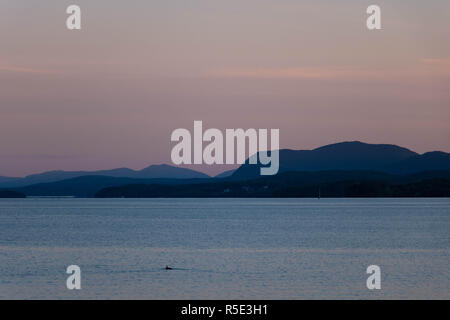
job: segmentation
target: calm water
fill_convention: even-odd
[[[25,199],[21,200],[0,200],[0,299],[108,298],[123,299],[314,299],[443,298],[450,299],[450,199],[150,199],[136,200],[120,199]],[[80,265],[82,272],[82,290],[67,291],[65,268],[73,264]],[[380,265],[382,273],[382,290],[370,291],[366,288],[366,267],[372,264]],[[168,271],[163,269],[166,264],[178,269]]]

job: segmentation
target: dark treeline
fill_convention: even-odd
[[[287,172],[276,176],[244,181],[220,181],[213,183],[178,185],[146,184],[136,184],[104,188],[95,194],[95,197],[104,198],[115,198],[119,197],[132,198],[181,197],[193,198],[198,197],[274,197],[278,198],[289,197],[426,197],[450,197],[450,178],[447,174],[444,178],[429,177],[429,172],[421,175],[399,177],[375,172],[332,172],[307,173],[303,172]]]
[[[8,190],[0,190],[0,198],[26,198],[26,195],[20,192]]]

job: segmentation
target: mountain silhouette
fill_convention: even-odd
[[[422,155],[407,149],[395,145],[383,144],[369,144],[357,141],[332,144],[311,150],[295,150],[283,149],[279,151],[280,166],[279,173],[290,171],[314,171],[337,170],[368,170],[385,172],[393,174],[408,174],[431,170],[450,170],[450,154],[442,152],[430,152]],[[248,160],[229,178],[237,180],[256,178],[260,176],[260,165],[249,165]]]
[[[132,184],[156,184],[161,185],[184,184],[193,184],[200,183],[204,181],[209,181],[212,179],[168,179],[164,178],[146,179],[140,179],[124,177],[98,176],[82,176],[53,182],[33,184],[28,186],[21,187],[14,190],[27,195],[28,196],[62,196],[85,197],[91,197],[100,189],[108,187]]]
[[[160,165],[152,165],[140,170],[134,170],[127,168],[119,168],[110,170],[88,171],[50,171],[38,174],[30,175],[24,178],[20,178],[0,177],[0,188],[16,188],[34,184],[55,182],[68,179],[84,176],[103,176],[121,178],[148,179],[159,179],[163,178],[170,179],[199,179],[210,178],[209,176],[203,173],[189,169],[162,164]]]
[[[231,169],[233,170],[228,170],[221,173],[213,177],[216,178],[226,178],[232,176],[233,174],[236,170],[237,169]]]
[[[290,176],[303,180],[298,182],[285,178],[278,180],[280,184],[287,183],[291,186],[297,188],[299,184],[307,181],[312,184],[330,182],[335,181],[335,177],[357,181],[369,180],[384,181],[391,183],[405,183],[400,176],[421,176],[419,180],[430,179],[448,178],[447,174],[450,170],[450,154],[443,152],[437,151],[420,154],[399,146],[386,144],[368,144],[357,141],[332,144],[311,150],[280,150],[280,167],[278,175],[288,172]],[[245,183],[240,187],[246,187],[245,181],[269,177],[260,175],[260,165],[250,165],[246,163],[234,171],[227,171],[213,178],[205,174],[193,170],[167,165],[153,165],[138,171],[127,168],[119,168],[111,170],[90,171],[51,171],[20,178],[0,177],[0,189],[12,189],[33,196],[93,196],[98,190],[110,187],[116,187],[133,184],[152,185],[196,185],[195,189],[201,190],[200,184],[208,183],[217,184],[236,181]],[[309,173],[318,171],[317,180],[311,180]],[[346,175],[325,173],[331,171],[342,172]],[[179,187],[188,194],[197,192]],[[377,174],[368,176],[367,172],[374,172]],[[394,181],[386,175],[396,176]],[[294,175],[295,171],[303,173]]]
[[[398,162],[384,168],[385,171],[394,173],[403,174],[409,174],[422,171],[429,170],[450,170],[450,154],[448,153],[437,151],[432,152],[428,152],[421,155],[417,155]]]

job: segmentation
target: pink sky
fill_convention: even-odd
[[[192,129],[194,120],[202,120],[205,128],[279,128],[281,148],[308,149],[331,143],[349,140],[359,140],[370,143],[392,143],[420,152],[436,150],[450,151],[450,1],[377,1],[382,9],[382,31],[368,31],[365,26],[367,2],[361,1],[296,1],[292,0],[162,1],[76,1],[82,9],[82,31],[70,31],[65,28],[65,9],[72,1],[45,1],[33,3],[23,0],[0,1],[0,175],[19,176],[49,170],[91,170],[124,167],[139,169],[151,164],[170,163],[170,133],[177,128]],[[218,173],[226,167],[192,167],[211,174]]]

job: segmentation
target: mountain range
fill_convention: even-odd
[[[0,189],[9,189],[31,196],[65,196],[92,197],[102,189],[130,185],[152,185],[173,194],[185,195],[196,194],[196,189],[203,196],[208,196],[208,192],[219,195],[223,190],[224,184],[235,183],[245,189],[249,181],[258,181],[259,187],[274,183],[282,194],[290,194],[281,186],[285,184],[287,188],[304,188],[305,184],[314,185],[344,181],[383,181],[387,183],[414,183],[429,179],[450,179],[450,153],[437,151],[420,154],[399,146],[386,144],[369,144],[357,141],[332,144],[311,150],[280,150],[280,170],[276,176],[260,176],[260,165],[243,164],[238,169],[227,171],[213,178],[198,171],[167,165],[153,165],[138,171],[126,168],[96,171],[52,171],[28,176],[24,178],[0,177]],[[427,189],[437,184],[426,184]],[[237,196],[244,194],[238,191]],[[311,177],[310,173],[317,173]]]
[[[23,178],[4,177],[0,177],[0,188],[15,188],[35,184],[55,182],[68,179],[84,176],[103,176],[121,178],[146,179],[201,179],[210,178],[210,176],[200,172],[185,168],[171,166],[164,164],[159,165],[152,165],[140,170],[134,170],[127,168],[119,168],[110,170],[90,171],[50,171],[38,174],[29,175]]]
[[[395,145],[383,144],[368,144],[357,141],[332,144],[311,150],[294,150],[284,149],[279,151],[279,156],[280,162],[279,169],[279,173],[290,171],[314,171],[337,170],[368,170],[384,172],[392,174],[402,174],[404,175],[433,170],[450,170],[450,154],[438,151],[419,154],[410,150]],[[256,178],[260,176],[260,165],[249,165],[248,161],[235,171],[231,177],[238,180]]]

